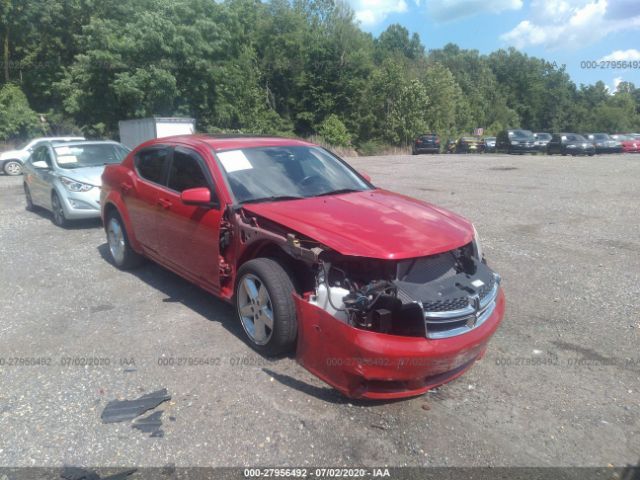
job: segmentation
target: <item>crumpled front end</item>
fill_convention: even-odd
[[[315,291],[303,296],[295,296],[299,327],[298,334],[297,359],[304,367],[347,396],[354,398],[389,399],[420,395],[461,375],[483,355],[488,343],[504,317],[505,301],[499,277],[474,255],[474,245],[470,244],[456,250],[428,257],[392,262],[375,261],[368,259],[328,257],[321,264]]]
[[[500,285],[500,277],[487,266],[473,226],[443,213],[438,217],[449,235],[437,232],[435,219],[430,229],[440,241],[438,250],[426,240],[410,247],[415,251],[428,252],[416,257],[384,254],[383,241],[377,242],[378,248],[370,249],[375,256],[356,255],[353,248],[339,251],[335,243],[331,245],[286,227],[249,209],[228,209],[221,235],[220,251],[222,259],[265,257],[274,258],[284,266],[294,282],[298,325],[297,360],[310,371],[349,397],[388,399],[419,395],[464,373],[484,352],[488,342],[504,317],[505,301]],[[222,294],[231,293],[233,270],[221,271]],[[430,209],[430,215],[438,215],[437,211]]]

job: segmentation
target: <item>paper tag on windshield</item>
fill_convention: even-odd
[[[66,155],[62,156],[58,156],[57,159],[57,163],[60,164],[64,164],[77,163],[78,161],[76,156],[74,155]]]
[[[217,155],[224,168],[227,173],[231,173],[236,171],[247,170],[254,168],[253,167],[250,162],[245,155],[241,150],[234,150],[232,151],[221,152],[217,154]]]
[[[55,150],[57,154],[58,155],[62,156],[71,154],[71,149],[67,146],[63,146],[61,147],[56,147]]]

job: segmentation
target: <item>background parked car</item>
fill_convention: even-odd
[[[85,140],[85,137],[42,137],[34,139],[15,150],[7,151],[0,154],[0,168],[6,175],[18,175],[22,174],[24,163],[35,149],[48,142],[67,142],[72,141]]]
[[[440,139],[438,135],[434,133],[429,133],[418,136],[415,140],[412,149],[412,154],[414,155],[424,153],[439,153],[440,149]]]
[[[496,151],[496,137],[485,137],[484,140],[485,150],[483,150],[487,153],[492,153]]]
[[[130,150],[115,141],[82,141],[78,142],[58,143],[46,142],[35,149],[24,165],[25,176],[23,185],[28,210],[32,210],[37,205],[53,212],[53,220],[56,225],[63,227],[67,226],[69,220],[89,218],[96,218],[100,216],[100,198],[101,176],[106,165],[120,163]]]
[[[518,129],[510,129],[502,131],[498,134],[496,142],[496,150],[499,152],[512,154],[517,153],[532,153],[536,151],[535,143],[535,139],[532,132],[528,130]]]
[[[455,153],[456,147],[456,140],[454,139],[447,139],[445,149],[446,149],[446,153]]]
[[[571,155],[586,155],[593,156],[595,153],[595,146],[582,136],[574,133],[555,133],[547,146],[547,154],[552,155],[552,154]]]
[[[537,132],[533,134],[535,140],[534,143],[537,150],[541,152],[546,152],[547,143],[548,144],[552,137],[551,133],[541,132]]]
[[[596,153],[619,153],[623,150],[620,142],[612,138],[606,133],[590,133],[588,134],[584,134],[583,136],[594,145]]]
[[[626,134],[614,134],[610,136],[620,143],[622,152],[627,153],[638,153],[640,150],[640,140],[635,139],[632,135]]]
[[[456,144],[456,153],[479,153],[484,151],[484,143],[480,138],[471,136],[464,136],[459,139]]]

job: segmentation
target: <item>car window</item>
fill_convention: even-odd
[[[67,168],[71,169],[84,167],[101,166],[109,164],[120,163],[126,156],[128,152],[125,148],[117,144],[105,143],[86,143],[55,144],[53,148],[57,165],[62,168]]]
[[[32,151],[34,151],[39,148],[43,146],[44,142],[40,141],[35,143],[31,146],[29,147],[28,145],[24,148],[28,148]]]
[[[43,158],[44,160],[50,168],[53,164],[53,161],[51,153],[49,148],[45,146],[44,148],[43,146]]]
[[[164,184],[164,178],[165,166],[169,155],[170,149],[165,147],[163,148],[155,148],[141,151],[137,154],[135,159],[136,169],[139,175],[143,178],[157,184]]]
[[[325,195],[338,191],[361,191],[372,188],[341,161],[329,152],[318,147],[302,146],[284,146],[280,147],[256,147],[239,150],[229,150],[216,153],[233,194],[238,202],[257,201],[267,201],[273,197],[290,197],[299,198]]]
[[[177,148],[174,152],[169,174],[168,187],[173,190],[180,192],[190,188],[209,187],[205,174],[198,159],[200,157],[194,152],[184,152]]]

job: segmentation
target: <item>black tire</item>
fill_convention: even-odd
[[[112,211],[105,217],[105,231],[107,235],[107,243],[111,260],[116,267],[121,270],[129,270],[140,266],[144,261],[144,257],[133,250],[130,244],[124,223],[121,217],[117,211]]]
[[[17,176],[23,173],[22,163],[16,160],[9,160],[4,163],[3,170],[6,175],[13,176]]]
[[[29,188],[26,183],[23,184],[24,194],[25,192],[26,210],[29,211],[34,211],[35,207],[32,200],[31,194]]]
[[[59,227],[64,228],[68,228],[69,222],[65,216],[61,201],[57,193],[54,191],[51,197],[52,215],[52,219],[53,223]]]
[[[244,330],[247,342],[253,349],[266,356],[277,356],[290,351],[294,348],[297,335],[297,318],[295,304],[293,296],[295,289],[291,278],[284,268],[275,260],[268,258],[258,258],[249,261],[242,265],[237,274],[236,279],[234,302],[238,319]],[[258,290],[264,287],[268,295],[268,300],[264,307],[270,306],[270,310],[272,318],[272,328],[266,327],[268,336],[263,343],[256,340],[257,335],[252,336],[250,330],[252,325],[255,331],[259,312],[264,308],[255,303],[242,305],[248,289],[243,284],[244,280],[253,282],[255,288],[259,282]],[[254,320],[250,319],[251,314],[244,316],[240,313],[241,308],[250,307],[254,313]]]

